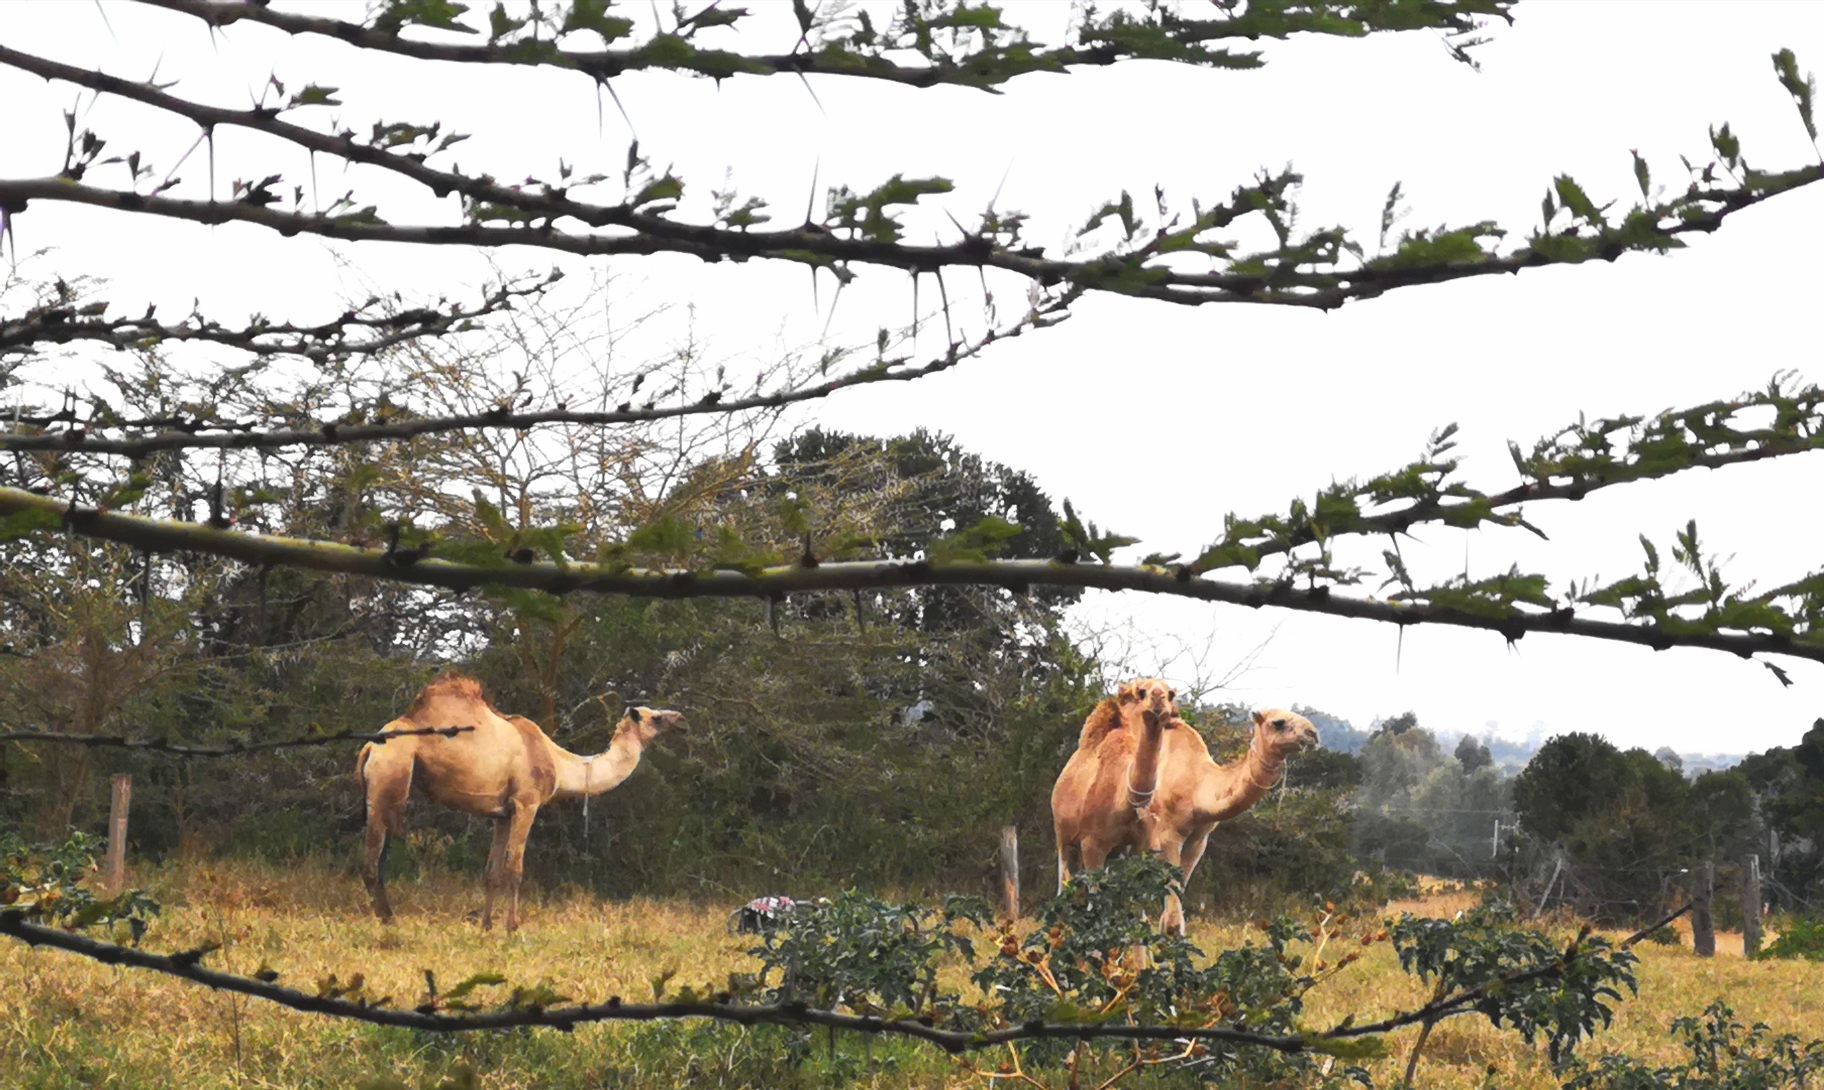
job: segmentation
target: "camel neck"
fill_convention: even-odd
[[[1158,716],[1148,722],[1143,715],[1141,735],[1130,770],[1127,787],[1127,804],[1136,809],[1143,809],[1149,805],[1157,787],[1159,767],[1165,724]]]
[[[1285,758],[1267,753],[1257,740],[1252,742],[1246,755],[1239,761],[1226,765],[1211,764],[1206,771],[1198,792],[1197,812],[1209,820],[1226,820],[1248,809],[1260,800],[1279,782],[1284,770]]]
[[[555,789],[553,797],[559,799],[598,795],[611,790],[627,778],[638,764],[643,746],[632,732],[617,731],[608,749],[593,756],[577,755],[553,744],[555,771]]]

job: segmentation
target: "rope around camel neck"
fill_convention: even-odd
[[[1272,767],[1271,777],[1268,783],[1262,784],[1256,777],[1252,769],[1252,759],[1258,750],[1257,744],[1251,743],[1244,766],[1244,773],[1250,784],[1264,793],[1270,790],[1283,779],[1286,761],[1282,757]],[[1267,758],[1262,757],[1262,763],[1266,763]]]

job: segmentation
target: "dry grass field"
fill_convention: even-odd
[[[699,1024],[595,1026],[570,1034],[542,1030],[442,1036],[328,1020],[137,970],[119,970],[0,938],[0,1086],[26,1088],[122,1087],[352,1087],[378,1076],[426,1086],[463,1067],[479,1072],[484,1088],[831,1085],[833,1072],[821,1051],[800,1067],[778,1061],[778,1038]],[[160,951],[226,941],[206,964],[242,974],[270,967],[289,985],[311,991],[320,978],[365,973],[369,991],[408,1006],[422,995],[426,968],[446,987],[471,973],[495,969],[521,985],[546,981],[575,1000],[650,997],[652,977],[675,968],[677,983],[716,981],[751,966],[747,939],[726,933],[726,905],[647,901],[603,904],[577,890],[534,899],[526,927],[516,937],[482,933],[473,918],[480,892],[474,881],[440,874],[396,886],[400,920],[387,929],[367,915],[359,880],[347,870],[309,862],[286,867],[199,862],[138,875],[168,906],[144,942]],[[1742,1017],[1811,1036],[1824,1033],[1824,965],[1743,961],[1738,938],[1715,959],[1697,959],[1688,948],[1641,944],[1641,996],[1620,1006],[1614,1027],[1595,1041],[1593,1050],[1620,1049],[1656,1062],[1676,1060],[1667,1022],[1724,996]],[[1438,1027],[1427,1043],[1418,1084],[1443,1087],[1543,1087],[1555,1085],[1544,1056],[1472,1015]],[[1385,944],[1310,995],[1316,1024],[1352,1011],[1382,1013],[1420,999],[1417,983],[1399,972]],[[908,1043],[873,1042],[868,1064],[849,1085],[878,1088],[985,1085],[933,1049]],[[1247,925],[1196,921],[1194,936],[1207,951],[1249,940]],[[1474,900],[1472,894],[1443,892],[1387,909],[1448,914]],[[1373,1066],[1377,1086],[1396,1085],[1400,1066],[1392,1057]],[[1410,1030],[1393,1041],[1402,1057]]]

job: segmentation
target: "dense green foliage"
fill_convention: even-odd
[[[1598,735],[1575,732],[1550,739],[1514,781],[1514,803],[1534,854],[1560,853],[1568,868],[1566,900],[1598,919],[1645,920],[1682,896],[1677,889],[1689,887],[1682,875],[1701,861],[1732,862],[1751,841],[1755,803],[1750,781],[1740,770],[1710,771],[1689,780],[1643,749],[1621,750]]]

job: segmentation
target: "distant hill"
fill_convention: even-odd
[[[1445,752],[1451,752],[1463,735],[1472,733],[1489,748],[1495,766],[1508,775],[1515,774],[1527,765],[1538,750],[1555,732],[1548,730],[1543,723],[1537,723],[1524,739],[1503,738],[1489,729],[1479,733],[1446,728],[1430,729]],[[1357,754],[1378,727],[1379,717],[1366,729],[1356,727],[1351,721],[1308,706],[1294,705],[1293,710],[1309,719],[1318,727],[1324,748]],[[1728,769],[1743,760],[1743,755],[1681,753],[1682,769],[1687,778],[1704,772]]]

